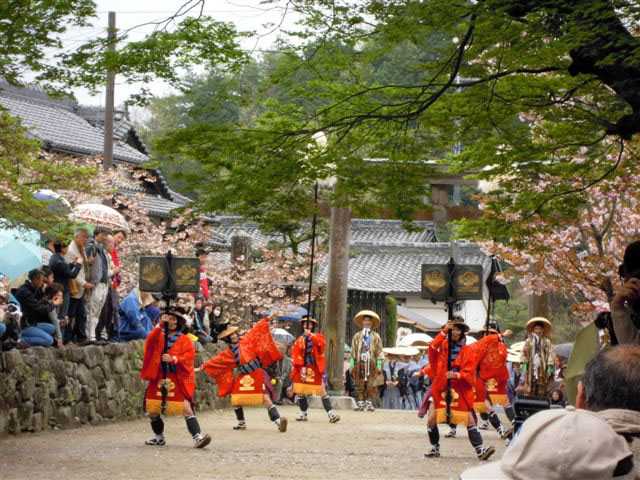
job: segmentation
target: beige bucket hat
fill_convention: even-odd
[[[603,480],[607,479],[630,480],[635,478],[635,469],[631,463],[631,471],[619,472],[614,478],[614,473],[622,461],[633,455],[624,438],[613,431],[605,421],[591,412],[568,407],[564,409],[552,409],[536,413],[525,422],[520,433],[505,452],[500,461],[469,469],[460,476],[460,480],[530,480],[534,479],[555,480]]]

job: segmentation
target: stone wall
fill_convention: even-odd
[[[36,347],[24,350],[13,350],[0,354],[0,434],[7,433],[36,432],[48,429],[78,427],[82,425],[136,418],[143,415],[144,382],[139,377],[143,353],[143,341],[83,347],[70,346],[60,349]],[[196,405],[198,410],[225,407],[226,403],[217,398],[215,384],[201,371],[197,376]],[[208,346],[206,350],[199,353],[196,366],[218,351],[218,346]]]

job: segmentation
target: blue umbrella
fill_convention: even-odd
[[[304,317],[308,315],[307,311],[304,307],[298,306],[291,306],[287,310],[278,314],[277,317],[279,321],[289,321],[298,322]]]
[[[70,203],[62,196],[56,192],[51,190],[46,189],[42,189],[37,191],[33,194],[33,197],[38,200],[47,204],[47,209],[52,212],[68,213],[71,209]]]
[[[10,280],[14,280],[30,270],[35,268],[39,268],[42,264],[42,253],[43,249],[37,245],[39,238],[39,234],[32,230],[21,231],[14,229],[5,229],[0,231],[0,274],[6,275]]]

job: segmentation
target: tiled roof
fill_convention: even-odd
[[[5,84],[0,84],[0,106],[4,107],[13,115],[20,118],[22,122],[29,130],[30,134],[42,141],[44,148],[67,153],[85,155],[95,155],[103,153],[103,136],[101,132],[75,113],[67,101],[48,100],[42,92],[26,89],[20,90],[7,88]],[[114,159],[118,161],[140,164],[148,160],[148,156],[120,141],[116,141],[114,147]]]
[[[173,210],[184,206],[159,196],[156,196],[148,194],[138,195],[138,203],[140,207],[148,211],[151,216],[166,218],[170,217],[172,209]]]
[[[413,222],[413,231],[407,231],[403,226],[402,222],[394,220],[353,219],[351,225],[351,246],[356,247],[363,247],[380,245],[409,246],[418,246],[435,241],[435,234],[433,223],[423,221]],[[216,225],[214,243],[219,244],[225,242],[229,243],[232,237],[242,231],[251,237],[255,247],[264,247],[271,241],[283,241],[281,236],[263,233],[256,223],[248,222],[237,216],[218,216],[211,219]]]
[[[426,316],[418,311],[399,305],[397,307],[397,314],[402,317],[410,321],[414,322],[424,328],[428,330],[438,330],[442,326],[442,322],[433,319]]]
[[[421,265],[426,263],[431,264],[446,264],[451,256],[451,243],[434,243],[412,248],[391,245],[361,249],[349,262],[348,289],[401,294],[415,294],[421,292]],[[453,255],[458,264],[490,266],[490,259],[480,249],[477,245],[469,243],[455,243],[457,252]],[[328,271],[328,264],[326,263],[319,268],[318,279],[320,283],[326,283]]]

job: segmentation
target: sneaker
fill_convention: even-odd
[[[371,401],[367,401],[366,404],[366,411],[370,412],[374,412],[375,410],[375,408],[372,402]]]
[[[363,401],[358,401],[356,405],[355,411],[364,411],[365,409],[365,402]]]
[[[489,430],[490,428],[490,424],[488,421],[484,421],[484,420],[479,423],[478,428],[480,430]]]
[[[283,433],[286,432],[288,423],[288,421],[286,417],[282,417],[279,419],[278,426],[278,430]]]
[[[308,421],[308,417],[307,413],[301,413],[297,415],[296,420],[296,421],[300,422],[304,422]]]
[[[481,451],[477,454],[478,459],[484,461],[488,460],[495,452],[495,448],[492,446],[488,446],[490,447],[482,447]]]
[[[154,446],[165,446],[166,443],[164,437],[158,437],[154,436],[154,437],[146,441],[145,440],[145,445]]]
[[[340,421],[340,416],[334,412],[332,411],[328,413],[329,417],[329,422],[332,424],[336,423]]]
[[[210,435],[206,434],[198,433],[194,438],[194,447],[200,449],[205,447],[211,442],[211,438]]]
[[[233,427],[233,430],[246,430],[247,428],[245,421],[239,421],[238,424]]]
[[[440,453],[439,448],[440,447],[432,446],[431,450],[423,455],[426,458],[436,458],[440,457]]]
[[[447,438],[455,438],[457,433],[457,430],[455,429],[451,429],[444,435],[446,439]]]
[[[500,434],[501,439],[510,439],[513,433],[513,428],[511,427],[506,428],[502,425],[498,431],[499,436]]]

